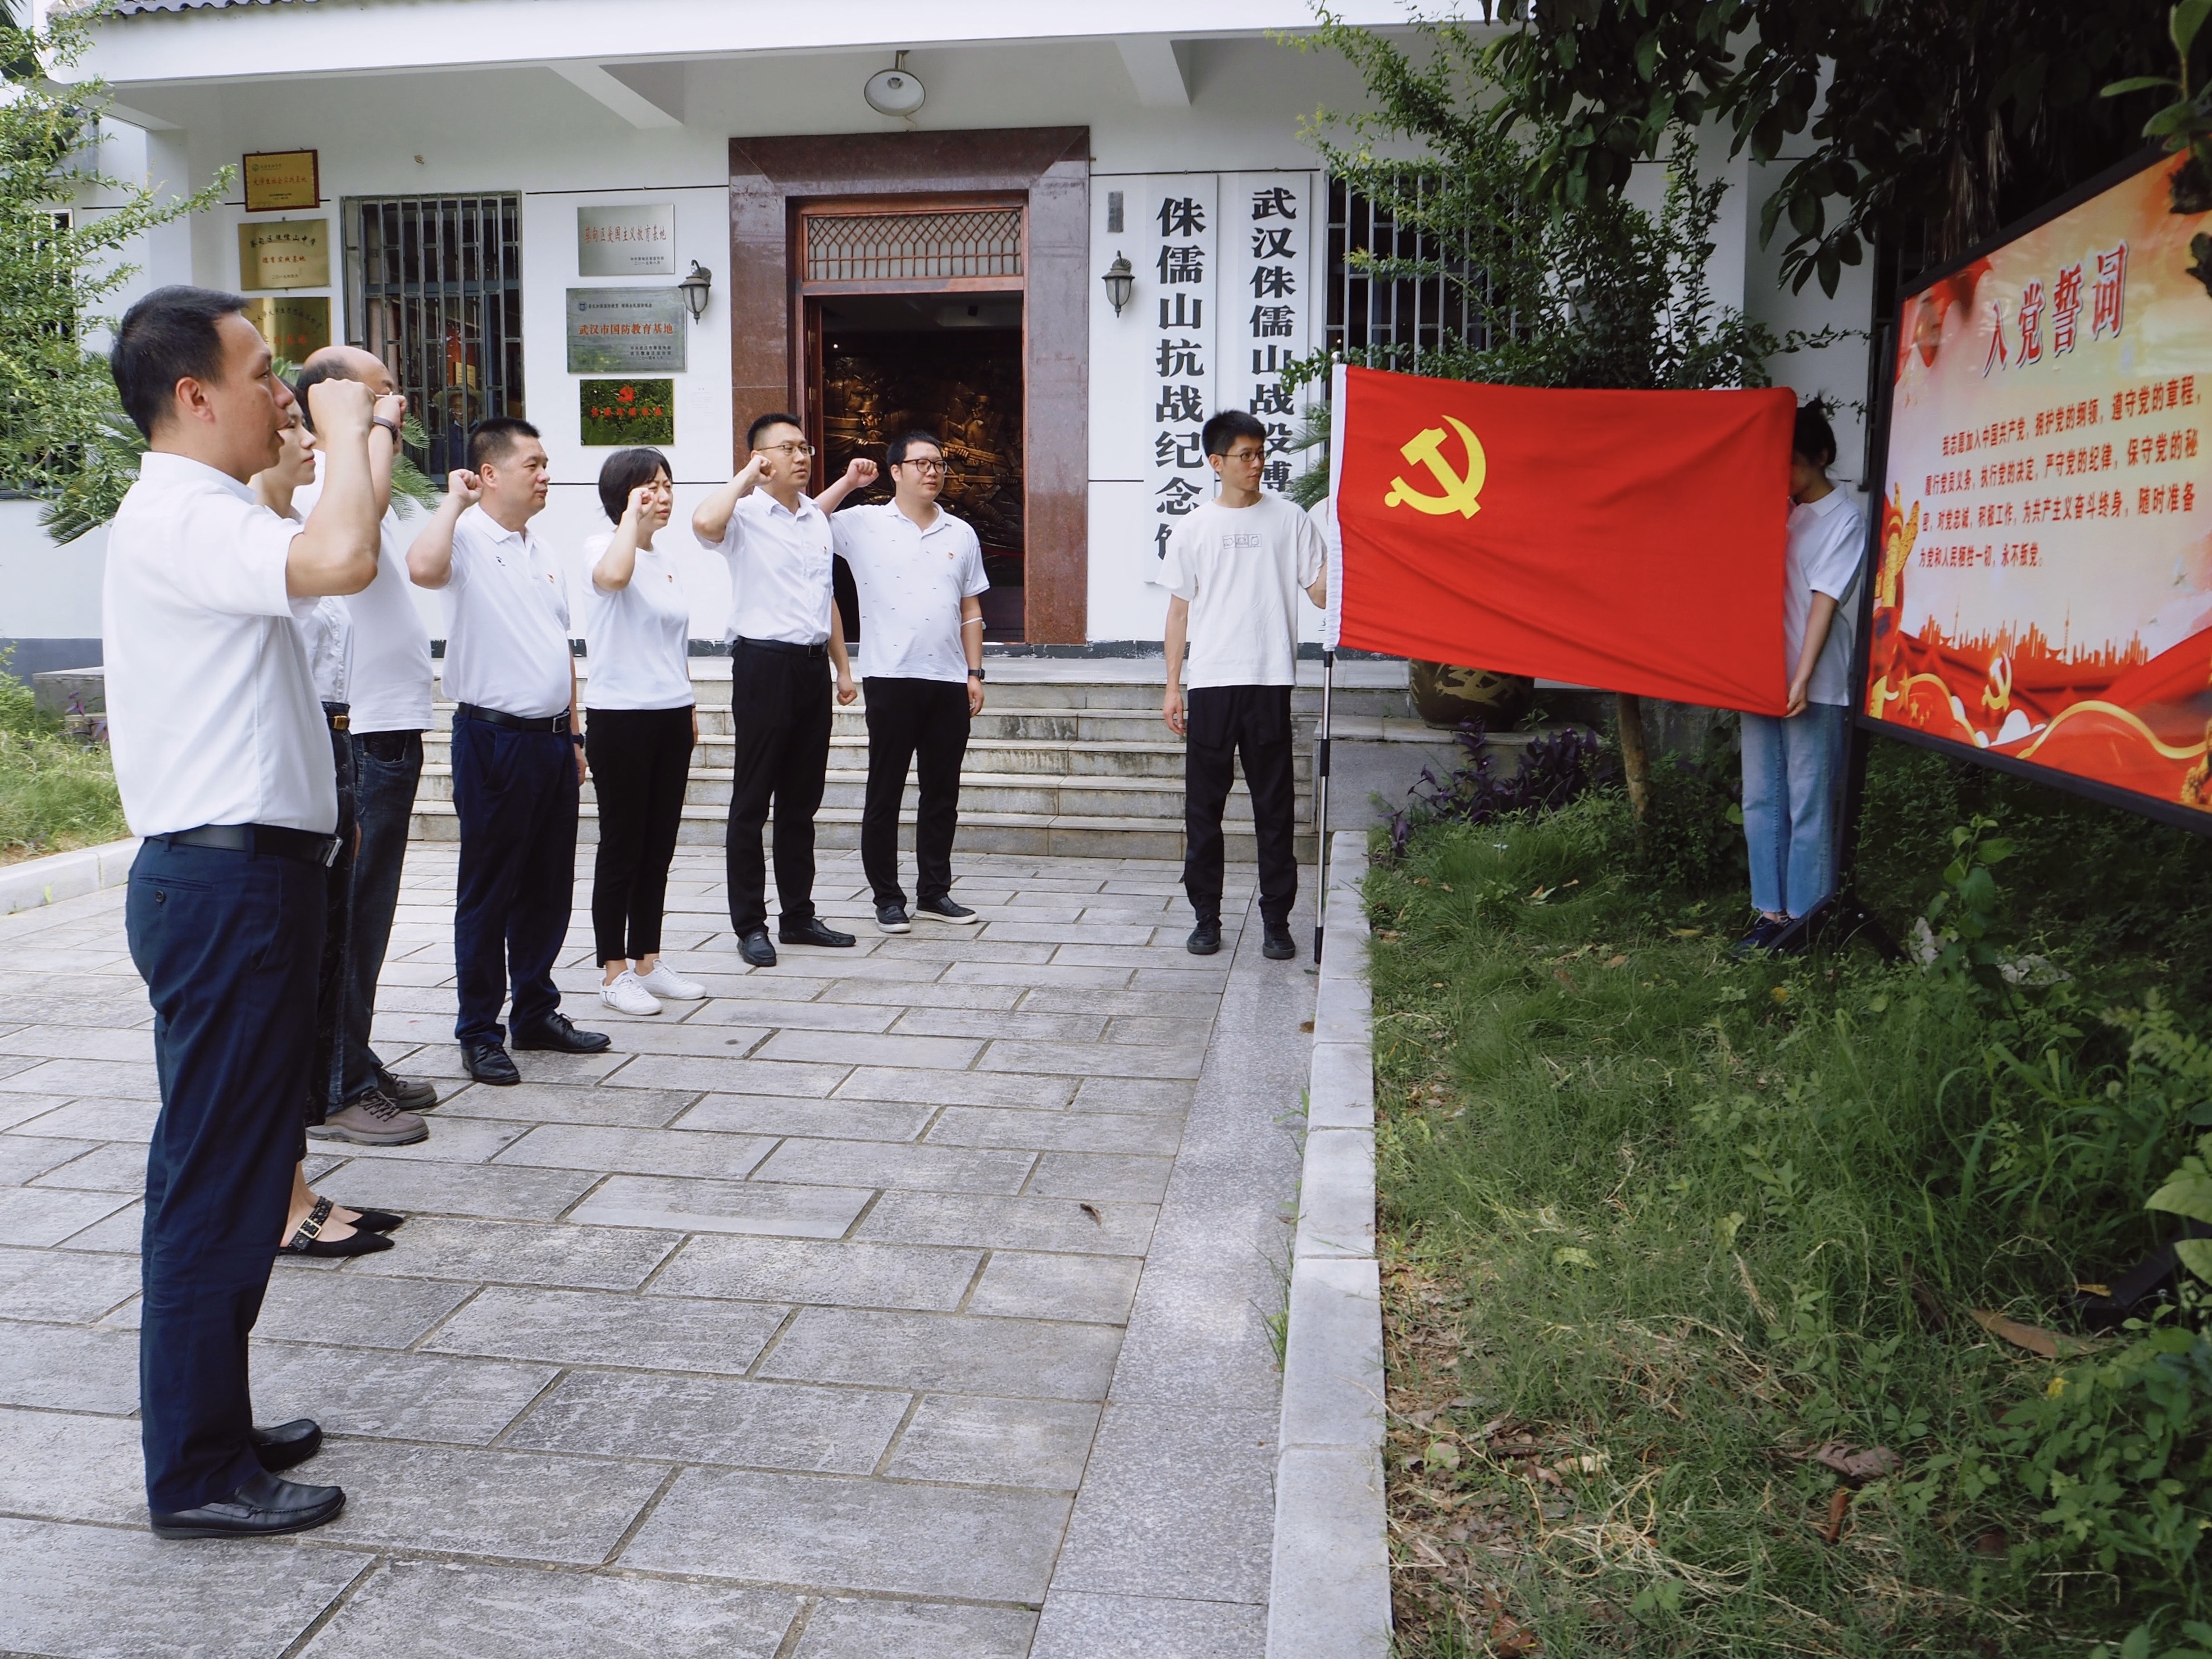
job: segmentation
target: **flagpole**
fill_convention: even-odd
[[[1328,808],[1329,788],[1333,684],[1334,650],[1325,648],[1322,653],[1322,696],[1315,766],[1315,789],[1317,860],[1316,884],[1316,920],[1314,940],[1314,960],[1317,965],[1321,962],[1326,920],[1329,854]]]
[[[1315,761],[1314,797],[1316,804],[1316,852],[1315,963],[1322,961],[1328,892],[1329,839],[1328,808],[1330,773],[1334,665],[1341,635],[1343,567],[1341,524],[1335,513],[1343,463],[1346,376],[1346,362],[1341,350],[1334,353],[1330,377],[1331,436],[1329,447],[1328,553],[1322,635],[1322,700]]]

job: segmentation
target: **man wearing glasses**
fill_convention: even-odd
[[[817,500],[830,512],[835,549],[852,569],[860,599],[869,755],[860,848],[880,932],[905,934],[912,927],[898,876],[897,823],[908,769],[919,757],[915,917],[938,923],[973,927],[977,915],[949,896],[960,775],[971,719],[984,705],[981,594],[988,589],[979,540],[970,526],[937,505],[946,473],[941,447],[933,434],[916,430],[891,440],[885,451],[895,492],[891,502],[835,510],[859,479],[856,469]]]
[[[691,518],[695,536],[727,561],[732,581],[731,641],[735,734],[732,793],[725,843],[730,915],[743,960],[757,968],[775,966],[778,953],[768,937],[763,831],[773,803],[780,943],[850,948],[855,936],[828,927],[816,914],[811,890],[815,873],[814,817],[823,793],[832,720],[826,671],[835,665],[838,703],[850,703],[856,696],[832,589],[833,544],[827,513],[805,495],[813,454],[796,416],[780,411],[758,416],[748,430],[748,466],[702,501]],[[856,484],[876,476],[873,462],[856,462],[848,477]]]

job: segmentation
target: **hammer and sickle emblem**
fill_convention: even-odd
[[[1486,460],[1482,444],[1464,423],[1448,414],[1443,418],[1455,429],[1464,447],[1467,465],[1464,475],[1455,472],[1441,452],[1447,434],[1439,428],[1425,428],[1401,447],[1401,456],[1411,465],[1425,467],[1443,492],[1438,496],[1418,491],[1401,477],[1394,479],[1384,502],[1386,507],[1408,504],[1425,514],[1439,515],[1455,511],[1469,520],[1480,510],[1478,498],[1486,477]]]
[[[2013,672],[2008,659],[2000,655],[1993,659],[1988,669],[1988,684],[1982,691],[1980,704],[1996,713],[2003,713],[2010,704],[2013,684]]]

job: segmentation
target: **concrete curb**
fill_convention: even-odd
[[[1364,831],[1339,830],[1331,836],[1324,954],[1321,966],[1309,1091],[1306,1143],[1289,1300],[1267,1659],[1386,1659],[1393,1640],[1382,1459],[1384,1419],[1382,1322],[1375,1235],[1376,1198],[1370,993],[1366,976],[1369,931],[1361,888],[1367,865]]]
[[[134,837],[38,859],[0,868],[0,915],[10,915],[124,884],[140,842]]]

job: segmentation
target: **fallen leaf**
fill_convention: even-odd
[[[1972,1547],[1975,1554],[1984,1557],[2002,1557],[2008,1553],[2009,1539],[2002,1528],[1993,1528],[1981,1533],[1974,1539]]]
[[[1564,1489],[1564,1482],[1553,1468],[1540,1463],[1531,1464],[1531,1473],[1535,1478],[1553,1487]]]
[[[1079,1202],[1079,1207],[1081,1212],[1096,1224],[1103,1225],[1103,1215],[1097,1207],[1087,1201]]]
[[[1553,977],[1571,990],[1577,988],[1575,981],[1569,973],[1563,969],[1554,969]]]
[[[1427,1468],[1456,1471],[1461,1463],[1461,1455],[1457,1448],[1449,1443],[1439,1440],[1430,1443],[1424,1454],[1424,1462]]]
[[[1843,1534],[1851,1497],[1851,1487],[1839,1486],[1832,1494],[1830,1502],[1827,1523],[1820,1530],[1820,1534],[1825,1542],[1832,1546],[1838,1542]]]
[[[1315,1022],[1310,1020],[1301,1023],[1299,1029],[1301,1032],[1310,1034],[1315,1030]]]
[[[1987,1331],[2015,1346],[2045,1358],[2055,1359],[2087,1352],[2091,1345],[2078,1339],[2069,1338],[2038,1327],[2027,1325],[1991,1311],[1970,1309],[1970,1316]]]
[[[2091,1296],[2109,1298],[2112,1293],[2109,1286],[2103,1284],[2082,1283],[2077,1282],[2075,1289],[2078,1293]]]
[[[1703,936],[1705,930],[1695,928],[1685,928],[1674,927],[1668,930],[1674,937],[1683,939],[1692,939]]]
[[[1609,959],[1604,965],[1609,969],[1617,969],[1626,965],[1629,959],[1626,954],[1617,954]]]
[[[1855,1486],[1896,1474],[1903,1468],[1903,1458],[1886,1446],[1861,1449],[1841,1441],[1831,1441],[1818,1448],[1813,1455],[1814,1461],[1837,1472]]]
[[[1532,890],[1528,897],[1529,902],[1542,903],[1554,889],[1540,886]]]
[[[1595,1264],[1591,1254],[1586,1249],[1577,1247],[1560,1247],[1553,1251],[1553,1261],[1556,1266],[1567,1266],[1592,1268]]]

